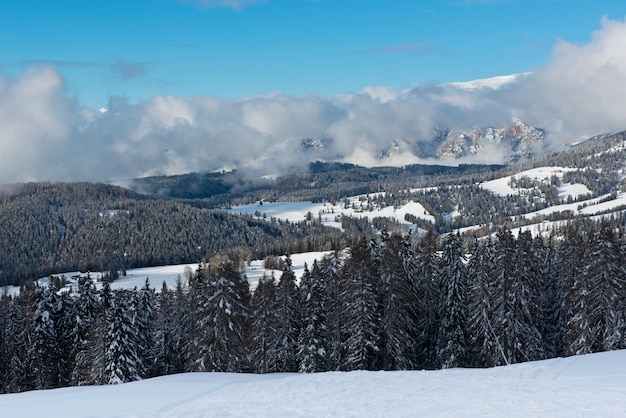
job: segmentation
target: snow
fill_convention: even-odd
[[[453,82],[444,84],[450,86],[455,87],[461,90],[475,90],[488,88],[491,89],[496,90],[507,84],[511,83],[519,79],[529,75],[531,73],[521,73],[517,74],[507,75],[480,79],[464,82]]]
[[[232,207],[228,211],[235,214],[244,214],[255,216],[259,214],[267,219],[272,218],[297,222],[305,220],[309,211],[314,219],[321,219],[322,223],[332,227],[341,228],[340,216],[361,218],[366,216],[370,219],[376,217],[386,217],[395,219],[400,223],[408,225],[412,224],[404,219],[405,215],[410,214],[418,218],[434,223],[435,219],[419,202],[411,201],[399,207],[389,206],[381,207],[373,204],[369,206],[366,200],[368,195],[360,195],[347,197],[347,205],[343,198],[334,205],[327,202],[320,203],[306,202],[264,202]],[[374,199],[377,194],[369,194],[370,198]]]
[[[610,196],[609,194],[603,195],[592,199],[580,201],[573,203],[552,206],[538,211],[532,212],[522,215],[523,218],[527,219],[531,219],[537,216],[543,216],[558,212],[571,211],[576,215],[590,216],[599,214],[605,212],[609,212],[614,211],[623,206],[626,206],[626,193],[618,193],[615,199],[604,201],[606,199]]]
[[[485,182],[480,185],[485,189],[497,195],[505,197],[509,195],[517,195],[527,189],[513,188],[510,185],[512,178],[516,178],[527,177],[536,180],[548,180],[555,175],[561,180],[564,172],[577,170],[572,168],[558,167],[541,167],[524,171],[513,175]],[[576,198],[579,196],[592,193],[585,185],[579,184],[562,183],[559,189],[559,199],[565,199],[569,196]]]
[[[314,260],[321,261],[325,255],[330,254],[330,252],[307,252],[309,253],[292,254],[290,257],[292,261],[292,269],[298,282],[304,273],[304,268],[305,262],[310,269],[314,261]],[[255,289],[259,281],[265,273],[269,278],[273,273],[276,279],[276,280],[280,279],[281,271],[275,270],[263,269],[264,260],[254,260],[248,265],[246,265],[246,275],[250,284],[251,289]]]
[[[382,416],[405,417],[421,416],[434,417],[478,416],[489,417],[565,417],[578,416],[617,417],[626,414],[626,351],[622,350],[486,369],[452,369],[437,371],[368,372],[338,372],[303,374],[290,373],[261,375],[216,373],[188,373],[111,386],[92,387],[88,386],[0,395],[0,409],[2,416],[27,418],[53,415],[66,417],[225,417],[232,416],[277,417],[337,416],[346,417],[365,417]]]
[[[111,290],[141,288],[145,286],[146,278],[149,278],[151,288],[160,291],[164,281],[170,289],[175,289],[179,276],[186,287],[185,269],[189,267],[193,273],[198,267],[198,263],[185,264],[129,269],[126,276],[121,276],[111,284]],[[292,269],[298,281],[303,274],[305,262],[310,268],[315,260],[321,261],[328,252],[309,252],[290,255],[292,262]],[[250,264],[246,264],[245,273],[252,289],[256,287],[258,281],[265,273],[269,276],[274,273],[277,281],[280,277],[281,271],[263,269],[264,260],[252,260]],[[70,283],[66,287],[67,291],[75,290],[77,286],[77,281],[76,277],[85,275],[79,272],[67,272],[54,275],[58,276],[65,276]],[[19,293],[19,286],[6,286],[7,294],[14,295]],[[90,278],[95,279],[102,277],[103,272],[90,272]],[[40,284],[47,284],[48,277],[39,279]],[[102,287],[100,281],[96,288]]]

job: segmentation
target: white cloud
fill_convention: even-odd
[[[516,86],[512,91],[506,91],[503,100],[520,118],[548,130],[555,140],[573,139],[601,133],[626,129],[626,114],[623,110],[626,106],[626,26],[626,22],[603,19],[601,29],[593,33],[590,42],[583,44],[573,44],[560,40],[553,49],[552,58],[548,64]]]
[[[605,20],[586,44],[557,43],[550,61],[535,73],[516,79],[498,89],[484,88],[463,89],[450,85],[425,85],[403,90],[384,87],[369,87],[357,94],[337,96],[289,96],[279,93],[229,100],[205,96],[187,97],[160,96],[135,104],[112,97],[105,113],[80,107],[64,95],[64,80],[52,66],[36,66],[15,77],[0,76],[0,183],[30,180],[106,180],[152,175],[214,170],[230,167],[259,174],[304,167],[309,159],[337,159],[375,166],[377,153],[395,141],[401,146],[384,163],[404,163],[421,161],[401,145],[414,140],[427,149],[435,129],[440,127],[471,128],[475,126],[502,126],[515,117],[548,131],[550,140],[556,143],[595,134],[626,129],[626,29],[626,22]],[[333,138],[326,150],[312,151],[309,155],[299,152],[301,138]],[[485,153],[491,163],[501,161],[502,154],[495,149]]]

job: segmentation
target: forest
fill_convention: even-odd
[[[0,298],[0,390],[5,393],[78,385],[115,384],[162,375],[190,371],[246,372],[250,373],[433,369],[457,367],[485,367],[624,348],[626,343],[626,244],[621,223],[585,221],[570,225],[562,239],[534,237],[526,231],[516,236],[505,226],[486,239],[465,239],[454,233],[440,239],[433,231],[420,238],[395,234],[362,235],[349,250],[336,251],[309,266],[298,283],[287,255],[279,277],[265,276],[252,292],[240,265],[224,254],[215,256],[180,278],[177,287],[154,292],[147,281],[142,289],[112,291],[108,281],[97,291],[93,282],[86,280],[72,293],[28,282],[17,296]]]
[[[515,227],[544,220],[568,220],[575,215],[570,212],[555,212],[542,218],[526,219],[522,215],[560,204],[576,202],[589,198],[613,199],[625,188],[621,171],[626,152],[623,146],[626,134],[622,132],[592,139],[567,150],[510,166],[460,165],[456,167],[413,165],[402,167],[360,167],[348,164],[316,162],[300,172],[284,175],[274,179],[250,179],[237,172],[195,174],[137,179],[126,188],[109,184],[83,183],[30,183],[0,186],[0,216],[3,238],[0,242],[0,285],[18,285],[27,280],[73,271],[108,271],[114,273],[131,268],[195,262],[227,251],[233,261],[307,251],[322,251],[353,246],[360,233],[370,233],[374,230],[405,231],[388,218],[340,218],[342,230],[326,227],[314,217],[297,222],[246,216],[235,216],[222,210],[240,204],[281,201],[341,202],[349,196],[359,195],[379,207],[398,207],[411,201],[419,202],[435,219],[434,224],[409,215],[404,219],[423,231],[434,229],[440,235],[471,226],[477,236],[493,234],[499,226]],[[480,183],[511,175],[515,184],[526,189],[524,194],[500,196],[482,187]],[[539,181],[516,174],[533,167],[568,167],[560,180],[555,176],[547,181]],[[585,185],[591,195],[560,197],[558,191],[564,182]]]

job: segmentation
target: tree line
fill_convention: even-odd
[[[626,239],[607,221],[590,229],[571,228],[560,243],[524,232],[515,237],[508,228],[501,228],[492,238],[465,243],[459,235],[451,234],[440,241],[433,232],[416,241],[408,236],[382,234],[372,239],[364,235],[348,251],[336,251],[311,265],[297,282],[288,256],[278,277],[266,274],[253,292],[237,264],[226,257],[218,257],[180,278],[174,290],[164,285],[158,294],[147,285],[137,290],[112,290],[108,281],[99,291],[91,281],[84,281],[74,293],[59,292],[52,286],[26,286],[18,296],[4,296],[0,301],[0,391],[11,392],[76,385],[114,384],[167,374],[194,371],[247,372],[320,372],[325,371],[434,369],[456,367],[485,367],[624,348],[626,344]]]

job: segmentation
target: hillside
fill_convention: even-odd
[[[4,186],[0,191],[0,209],[4,238],[0,244],[0,283],[17,284],[26,279],[75,270],[110,271],[169,264],[195,263],[221,252],[238,253],[231,258],[262,258],[268,255],[314,251],[326,251],[351,245],[360,234],[385,230],[405,233],[412,229],[423,233],[431,229],[441,235],[454,231],[477,236],[493,234],[500,225],[557,235],[566,222],[620,217],[626,205],[623,182],[626,157],[624,132],[592,138],[561,152],[509,166],[479,165],[440,166],[420,165],[368,168],[347,164],[318,162],[308,166],[308,171],[278,177],[252,179],[242,172],[209,173],[139,179],[131,183],[134,191],[122,187],[95,183],[33,183]]]
[[[287,417],[324,416],[360,417],[388,416],[401,417],[427,416],[432,417],[476,416],[491,417],[562,417],[581,416],[606,417],[623,415],[626,408],[626,351],[622,350],[485,369],[455,369],[432,371],[368,372],[363,371],[304,374],[270,374],[262,375],[211,373],[188,373],[111,386],[78,387],[0,395],[0,409],[5,416],[28,418],[57,415],[67,418],[78,417],[219,417],[232,416]]]

